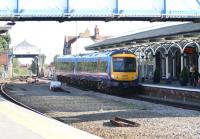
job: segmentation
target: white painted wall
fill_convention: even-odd
[[[26,54],[40,54],[41,52],[41,50],[36,47],[28,46],[21,46],[19,47],[13,47],[13,54],[20,54],[18,55],[23,54],[21,55]]]
[[[91,38],[78,38],[78,40],[71,44],[71,54],[74,55],[89,53],[94,52],[95,51],[87,51],[85,50],[85,46],[87,46],[95,43],[94,42]]]

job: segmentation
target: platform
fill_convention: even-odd
[[[6,100],[1,97],[0,98],[0,138],[3,139],[99,139],[101,138],[78,129],[69,126],[56,120],[47,117],[31,111],[21,107]]]
[[[198,86],[199,87],[185,86],[172,85],[162,84],[156,84],[144,83],[140,83],[140,85],[147,87],[151,87],[158,88],[167,89],[178,90],[182,91],[195,92],[199,92],[200,94],[200,87]]]
[[[172,84],[169,85],[165,84],[155,84],[141,83],[140,86],[141,84],[142,93],[146,96],[162,99],[166,101],[173,102],[177,102],[189,105],[196,107],[200,107],[200,90],[199,86],[195,87],[189,86],[183,86]]]

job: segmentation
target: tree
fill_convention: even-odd
[[[8,43],[6,44],[10,44],[11,40],[10,34],[8,33],[6,33],[6,34],[1,37]]]
[[[18,59],[14,58],[13,61],[13,71],[15,74],[19,74],[19,67],[20,63],[19,63]]]
[[[0,52],[3,52],[4,50],[9,48],[9,43],[10,45],[11,39],[9,33],[5,33],[7,34],[0,36]]]
[[[33,74],[37,74],[37,63],[35,59],[33,61],[32,59],[31,70]]]
[[[55,55],[53,59],[54,64],[56,60],[59,55]]]
[[[46,57],[43,53],[42,55],[39,55],[38,60],[39,68],[39,72],[40,76],[44,76],[44,70],[45,66],[44,68],[45,64],[45,61]]]

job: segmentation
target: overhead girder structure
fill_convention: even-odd
[[[123,0],[61,0],[4,0],[0,0],[0,20],[13,21],[36,21],[41,20],[45,21],[50,20],[63,22],[64,21],[80,21],[91,20],[108,21],[119,20],[124,21],[135,20],[155,22],[156,21],[189,21],[200,22],[200,11],[199,2],[196,0],[161,0],[126,0],[126,2]],[[173,5],[178,5],[176,7]]]
[[[152,53],[154,56],[158,50],[159,51],[161,52],[163,56],[168,54],[173,48],[178,48],[178,49],[181,53],[181,54],[183,53],[185,48],[190,45],[193,44],[197,47],[199,54],[200,52],[200,45],[198,41],[187,41],[183,43],[180,43],[180,44],[176,42],[177,43],[165,44],[153,44],[145,46],[141,45],[140,47],[136,46],[132,46],[132,48],[130,48],[130,51],[134,53],[138,52],[142,53],[147,54],[148,51]],[[172,54],[174,55],[173,51]]]
[[[112,49],[121,49],[121,48],[129,50],[134,53],[136,52],[147,53],[150,49],[150,51],[154,56],[158,50],[159,51],[164,55],[167,55],[171,49],[177,48],[181,53],[182,55],[183,53],[185,48],[190,45],[194,44],[197,48],[199,53],[200,51],[200,46],[199,42],[200,42],[198,39],[200,38],[200,33],[188,33],[186,34],[170,36],[159,38],[147,39],[143,40],[139,40],[123,43],[115,44],[107,46],[101,47],[101,49],[111,48]],[[173,51],[172,54],[174,55]]]
[[[165,44],[157,44],[145,46],[137,47],[132,46],[134,47],[130,50],[137,55],[139,59],[142,59],[142,69],[143,73],[144,73],[144,60],[149,57],[148,56],[148,55],[150,52],[153,57],[154,65],[153,69],[155,70],[156,69],[155,58],[156,53],[159,51],[163,58],[165,58],[166,69],[165,74],[167,79],[169,77],[168,73],[169,59],[169,55],[171,52],[172,57],[175,57],[176,52],[179,51],[181,55],[181,70],[182,70],[184,66],[183,63],[183,57],[184,51],[187,46],[192,46],[197,48],[198,60],[199,65],[198,69],[200,73],[200,46],[199,41],[195,41],[191,40],[191,41],[186,40],[184,41],[180,41],[180,43],[175,42],[177,43]],[[175,75],[174,70],[174,59],[172,59],[173,67],[173,76]],[[143,75],[142,73],[142,78],[144,75],[144,74]],[[138,54],[139,51],[139,56]]]
[[[184,49],[188,46],[193,44],[194,45],[197,47],[199,54],[200,52],[200,46],[199,41],[194,40],[182,40],[178,42],[177,42],[165,43],[159,43],[145,44],[137,44],[128,46],[123,44],[116,46],[116,45],[104,47],[102,47],[102,50],[107,50],[108,48],[112,48],[111,50],[115,48],[116,49],[125,49],[131,51],[131,52],[137,54],[135,53],[140,53],[140,54],[145,56],[146,55],[149,53],[152,53],[150,54],[155,55],[158,51],[161,52],[161,53],[163,57],[171,52],[174,57],[176,51],[177,50],[179,50],[182,55],[184,53]],[[173,51],[175,47],[177,49],[174,51]]]
[[[166,68],[161,72],[166,76],[164,77],[168,78],[171,76],[173,76],[174,79],[175,75],[175,65],[174,58],[177,51],[179,51],[180,52],[182,61],[181,62],[181,70],[182,70],[184,65],[183,64],[183,57],[184,49],[188,46],[192,44],[194,44],[198,49],[198,55],[199,53],[199,47],[200,49],[198,42],[191,41],[186,43],[181,43],[185,45],[183,45],[177,44],[179,43],[163,44],[155,44],[147,46],[135,47],[134,47],[130,50],[138,56],[138,64],[141,65],[140,70],[142,71],[141,76],[143,78],[145,78],[145,75],[149,75],[147,73],[147,65],[145,64],[144,63],[151,57],[153,61],[153,71],[155,71],[156,67],[156,58],[155,56],[158,51],[159,51],[161,55],[165,62],[165,66]],[[169,74],[169,60],[173,60],[171,61],[173,65],[173,70],[172,75]],[[171,53],[172,59],[169,59],[169,56]],[[150,52],[150,56],[149,54]]]

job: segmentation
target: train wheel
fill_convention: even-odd
[[[84,84],[84,80],[81,80],[80,82],[80,86],[81,88],[85,88]]]
[[[111,88],[109,87],[105,87],[105,89],[104,89],[106,94],[111,94]]]
[[[83,80],[83,86],[84,88],[88,88],[88,81],[87,80]]]
[[[81,86],[81,81],[79,80],[78,79],[77,84],[80,88]]]
[[[97,82],[97,89],[100,90],[104,90],[104,83],[102,82]]]
[[[101,82],[97,82],[97,89],[100,90],[101,90]]]

